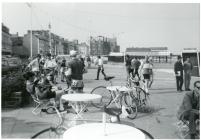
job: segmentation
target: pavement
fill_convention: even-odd
[[[157,66],[154,72],[154,82],[150,90],[150,94],[147,107],[150,110],[146,112],[139,112],[137,116],[134,120],[130,120],[126,118],[122,120],[126,122],[135,124],[136,126],[145,130],[152,134],[154,138],[159,139],[180,139],[180,137],[176,126],[175,125],[177,122],[176,113],[185,93],[186,92],[176,92],[176,83],[172,68],[173,64],[169,64],[170,67],[165,66],[157,64]],[[36,115],[32,114],[33,105],[21,108],[13,109],[2,109],[1,116],[1,126],[2,138],[29,138],[37,132],[50,126],[54,125],[58,122],[58,118],[55,114],[51,114],[51,115],[43,113],[40,115]],[[105,73],[110,76],[115,76],[113,81],[113,85],[126,85],[126,72],[125,68],[123,64],[105,64]],[[85,86],[84,91],[89,92],[95,87],[101,85],[109,86],[109,83],[104,81],[103,77],[100,72],[100,80],[94,80],[96,77],[96,69],[93,65],[92,68],[88,70],[88,73],[84,74],[84,80]],[[84,117],[88,119],[97,120],[101,121],[102,119],[101,111],[93,106],[89,106],[88,109],[89,111],[84,113]],[[194,81],[199,80],[199,77],[192,77],[191,84],[191,90]],[[70,118],[74,117],[73,113],[65,114]],[[66,87],[64,83],[59,82],[58,85],[62,87]],[[65,122],[68,128],[74,126],[72,125],[70,126],[68,122]]]

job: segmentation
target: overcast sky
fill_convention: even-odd
[[[161,4],[154,3],[150,4],[146,3],[115,3],[111,4],[107,3],[44,3],[32,3],[33,19],[32,27],[34,30],[43,29],[48,29],[49,22],[51,22],[52,32],[70,40],[77,39],[81,42],[89,42],[89,35],[98,36],[100,35],[110,37],[117,36],[117,42],[121,47],[121,51],[124,51],[128,47],[168,47],[172,53],[177,53],[181,52],[183,48],[199,48],[200,40],[200,4],[192,3],[184,4],[180,3],[169,4],[165,3]],[[4,24],[10,28],[10,32],[14,33],[18,32],[20,35],[24,35],[31,26],[30,21],[31,10],[26,3],[2,3],[2,20]]]

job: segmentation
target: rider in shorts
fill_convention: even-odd
[[[141,66],[141,70],[140,70],[144,78],[145,82],[145,91],[148,95],[149,93],[148,89],[150,82],[150,76],[152,73],[152,65],[149,61],[149,57],[147,56],[145,56],[145,60],[142,64]]]

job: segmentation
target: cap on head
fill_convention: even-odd
[[[77,53],[77,51],[73,50],[70,51],[70,56],[72,57],[76,57]]]

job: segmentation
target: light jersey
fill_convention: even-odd
[[[57,66],[57,65],[55,60],[51,60],[47,59],[44,65],[45,70],[47,68],[53,68]]]
[[[33,72],[38,71],[39,71],[39,63],[37,58],[33,60],[28,64],[28,67],[31,67],[31,69]]]
[[[98,59],[98,66],[102,66],[103,64],[103,60],[102,59]]]
[[[144,74],[152,74],[153,65],[150,63],[148,63],[144,62],[142,72]]]

